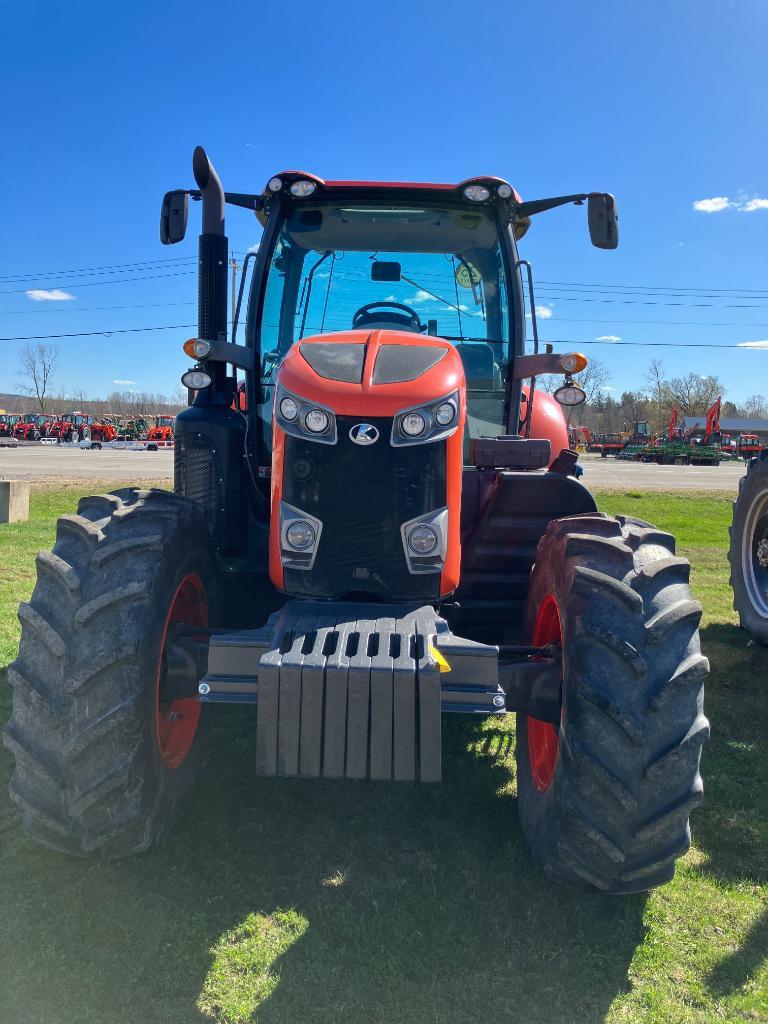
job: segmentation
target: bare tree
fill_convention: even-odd
[[[46,413],[46,400],[49,395],[53,375],[58,358],[58,348],[40,341],[33,345],[27,343],[20,349],[20,366],[19,375],[29,383],[22,385],[22,391],[31,396],[35,396],[39,404],[41,413]]]
[[[586,368],[576,377],[575,382],[586,392],[586,402],[576,408],[577,424],[581,424],[586,407],[592,405],[600,394],[610,377],[607,367],[599,360],[590,360]]]
[[[656,404],[657,421],[655,425],[655,429],[660,429],[663,421],[663,408],[665,391],[664,366],[661,359],[653,358],[650,363],[646,375],[646,381],[651,391]]]
[[[705,414],[716,398],[724,393],[725,387],[715,375],[702,376],[690,371],[685,377],[673,378],[666,383],[666,389],[670,405],[676,400],[685,414],[691,416],[700,416]]]
[[[762,394],[754,394],[745,400],[740,406],[740,410],[744,416],[750,418],[763,419],[768,418],[768,400]]]

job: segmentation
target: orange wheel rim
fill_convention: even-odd
[[[538,790],[544,792],[549,788],[555,771],[559,750],[559,730],[553,725],[528,716],[527,721],[528,748],[530,767],[533,780]],[[551,643],[562,644],[562,631],[559,610],[555,598],[551,595],[546,595],[539,608],[531,642],[535,646],[544,646]]]
[[[157,671],[156,694],[156,733],[158,750],[168,769],[176,770],[185,761],[196,735],[201,713],[201,706],[197,698],[188,698],[166,701],[161,700],[161,691],[164,657],[169,629],[173,623],[179,622],[204,629],[208,627],[208,605],[205,589],[201,580],[195,573],[189,573],[181,580],[175,592],[164,624]]]

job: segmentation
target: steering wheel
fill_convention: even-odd
[[[370,326],[384,326],[403,329],[417,333],[423,333],[424,327],[417,312],[409,306],[393,301],[370,302],[360,308],[353,314],[352,329],[363,329]],[[384,311],[380,313],[372,312],[379,309]]]

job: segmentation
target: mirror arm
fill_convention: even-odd
[[[527,217],[571,203],[576,204],[581,204],[588,198],[590,194],[583,193],[574,195],[537,200],[519,203],[515,205],[514,212],[516,216]],[[602,193],[591,193],[591,195],[605,195]]]

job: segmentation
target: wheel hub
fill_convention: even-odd
[[[768,538],[764,538],[758,543],[756,554],[759,565],[763,568],[768,568]]]

